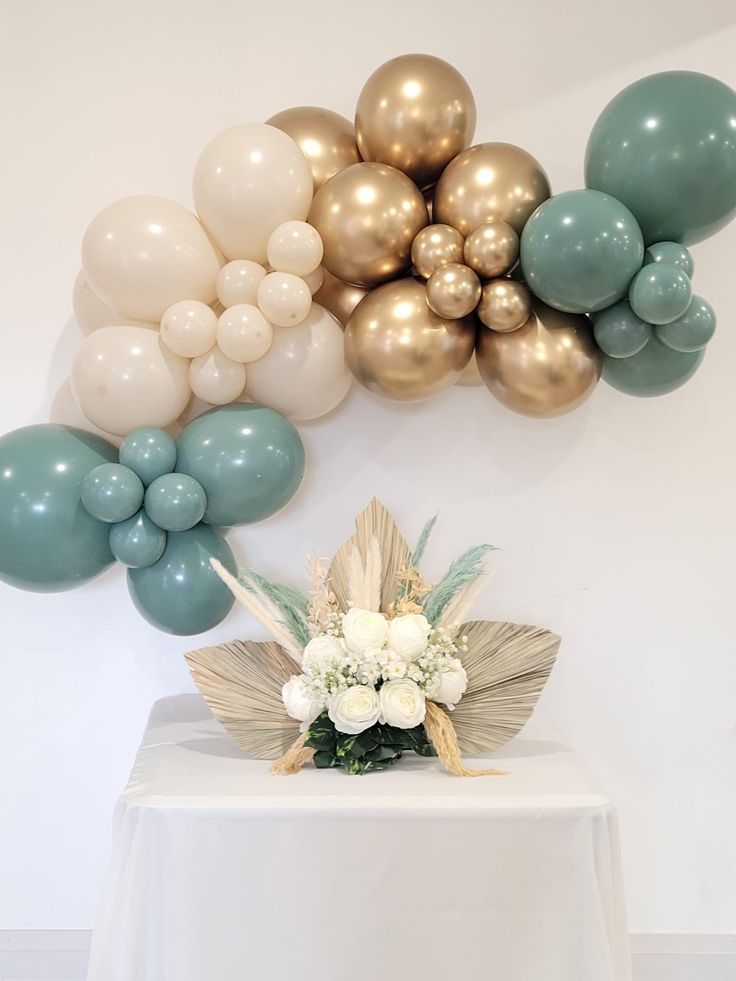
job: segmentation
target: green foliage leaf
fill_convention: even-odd
[[[341,767],[349,774],[358,774],[385,769],[399,760],[405,752],[412,751],[422,756],[432,756],[436,755],[423,726],[404,730],[381,724],[377,724],[358,734],[338,733],[325,711],[307,728],[305,745],[315,749],[314,763],[318,768]]]

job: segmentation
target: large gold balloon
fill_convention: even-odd
[[[312,171],[315,191],[328,179],[338,172],[360,161],[353,123],[339,114],[324,108],[309,106],[300,106],[284,110],[271,117],[266,123],[283,131],[296,142],[306,157]]]
[[[473,94],[463,76],[451,65],[439,58],[424,54],[407,54],[395,58],[378,68],[370,77],[361,91],[356,108],[355,127],[358,146],[364,160],[377,161],[396,167],[408,175],[422,188],[434,182],[448,163],[470,143],[475,129],[476,109]]]
[[[463,257],[466,264],[477,273],[480,278],[485,280],[505,275],[515,264],[519,255],[519,236],[509,224],[499,221],[492,221],[481,224],[464,240]]]
[[[414,267],[421,276],[427,279],[441,266],[451,263],[459,263],[463,261],[463,238],[457,230],[448,225],[431,224],[427,226],[418,233],[413,242],[411,250],[411,257]]]
[[[477,310],[477,314],[482,324],[495,331],[506,332],[517,330],[527,322],[532,308],[532,299],[530,291],[524,283],[508,278],[502,278],[490,282],[483,286],[481,297]]]
[[[509,333],[498,333],[483,327],[479,330],[476,354],[480,374],[491,393],[507,407],[521,414],[534,417],[551,417],[571,411],[590,396],[598,382],[601,371],[601,354],[594,341],[590,323],[586,317],[557,311],[535,299],[531,316],[521,328]]]
[[[417,401],[425,399],[456,382],[472,355],[475,342],[476,326],[474,317],[457,320],[444,320],[433,313],[427,305],[425,283],[410,277],[387,284],[371,292],[355,309],[345,330],[345,353],[348,366],[358,381],[372,392],[396,401]]]
[[[415,184],[399,170],[385,164],[362,162],[341,171],[320,187],[313,199],[308,221],[319,231],[324,247],[323,265],[336,277],[359,286],[374,286],[392,279],[410,267],[412,243],[416,234],[427,224],[428,216],[423,196]]]
[[[357,305],[367,294],[369,290],[344,282],[324,269],[324,276],[320,289],[313,295],[313,301],[327,309],[339,322],[344,329],[350,316]]]
[[[519,235],[533,211],[550,196],[550,187],[546,173],[534,157],[519,147],[504,143],[483,143],[469,148],[454,159],[446,168],[437,184],[434,198],[433,215],[434,221],[449,224],[466,237],[483,223],[490,221],[503,221],[510,225]]]

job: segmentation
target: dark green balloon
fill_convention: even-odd
[[[611,195],[585,189],[565,192],[554,196],[541,204],[532,215],[523,229],[520,248],[521,266],[524,277],[531,290],[548,305],[565,312],[588,313],[606,308],[626,295],[631,280],[642,266],[644,247],[641,232],[631,212]]]
[[[184,531],[199,523],[204,515],[207,503],[206,495],[200,483],[188,474],[170,473],[159,477],[147,488],[145,496],[145,511],[149,518],[159,527],[168,531]]]
[[[694,263],[690,251],[684,246],[678,243],[670,242],[660,242],[650,245],[645,251],[644,264],[661,263],[672,265],[680,268],[691,280],[694,272]]]
[[[661,342],[675,351],[686,353],[698,351],[705,347],[714,334],[716,326],[716,315],[710,304],[700,296],[694,295],[686,312],[678,319],[666,325],[660,326],[655,329],[655,333]]]
[[[233,607],[234,597],[210,566],[210,558],[215,557],[234,575],[238,573],[235,561],[228,544],[211,528],[201,524],[186,531],[169,533],[166,547],[160,559],[153,566],[128,570],[128,588],[136,609],[152,625],[165,632],[178,635],[190,635],[207,631],[221,622]]]
[[[207,509],[203,521],[218,526],[229,526],[259,521],[276,512],[288,502],[297,490],[304,472],[304,448],[298,432],[290,422],[273,410],[253,404],[233,404],[211,410],[200,416],[188,425],[178,439],[177,472],[190,474],[202,485],[207,497]]]
[[[100,521],[110,523],[126,520],[137,512],[143,502],[144,490],[143,485],[139,477],[127,467],[117,463],[106,463],[92,470],[82,481],[81,496],[83,505],[90,515]]]
[[[649,341],[653,327],[636,316],[627,300],[622,300],[612,306],[593,315],[594,335],[598,347],[608,356],[618,358],[626,358],[638,353]]]
[[[142,509],[135,515],[122,522],[112,525],[109,535],[110,548],[116,559],[126,566],[133,568],[147,567],[157,562],[163,553],[167,540],[166,532],[151,521]]]
[[[689,244],[703,240],[725,226],[736,215],[736,92],[715,78],[695,72],[669,71],[646,77],[625,88],[604,109],[594,126],[587,145],[585,170],[587,186],[611,194],[625,204],[637,218],[647,244],[668,241]]]
[[[95,577],[114,561],[108,542],[109,528],[88,515],[81,502],[81,488],[84,477],[98,465],[118,459],[115,447],[96,436],[75,428],[52,424],[30,426],[13,431],[0,438],[0,579],[21,589],[43,592],[59,591],[73,588]]]
[[[661,263],[652,263],[643,267],[632,281],[629,293],[629,301],[635,314],[648,323],[655,325],[668,324],[684,314],[690,303],[692,296],[691,281],[681,269],[673,265]]]
[[[653,334],[645,347],[637,354],[629,358],[618,358],[604,357],[602,375],[608,384],[626,394],[643,397],[652,397],[666,394],[678,388],[691,378],[703,360],[704,352],[686,353],[675,352],[660,342]]]
[[[146,487],[162,475],[170,473],[176,468],[177,451],[175,442],[165,431],[157,428],[148,427],[136,430],[129,434],[121,445],[119,453],[120,462],[134,471]]]

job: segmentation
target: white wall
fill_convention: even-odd
[[[353,515],[375,493],[393,508],[410,537],[438,506],[442,517],[429,560],[436,573],[461,548],[484,539],[500,545],[498,574],[479,612],[547,625],[564,635],[560,660],[543,701],[545,711],[583,755],[620,807],[632,929],[639,931],[736,931],[736,796],[734,607],[736,388],[736,339],[732,298],[736,226],[696,249],[696,290],[712,300],[722,320],[703,367],[687,389],[657,401],[630,400],[602,386],[582,410],[552,422],[512,416],[482,390],[454,390],[428,404],[405,407],[381,403],[357,390],[332,417],[303,429],[310,462],[302,491],[287,509],[265,524],[231,534],[239,558],[266,571],[299,578],[309,545],[328,554],[348,533]],[[599,110],[616,91],[638,76],[673,66],[708,71],[735,85],[736,16],[731,1],[595,4],[431,2],[299,3],[247,4],[231,0],[107,3],[40,0],[32,4],[5,2],[0,37],[0,330],[0,432],[45,419],[52,392],[66,375],[79,335],[70,319],[70,296],[84,225],[101,206],[120,195],[148,192],[189,200],[190,171],[201,147],[220,129],[300,103],[323,104],[350,115],[362,82],[379,62],[404,51],[423,50],[445,56],[467,75],[480,107],[477,138],[515,141],[541,158],[558,190],[580,185],[585,138]],[[188,643],[153,631],[132,610],[120,567],[75,592],[43,597],[0,586],[0,796],[0,925],[4,928],[88,928],[107,851],[111,813],[153,699],[191,688],[181,655]],[[240,611],[199,643],[258,633]]]

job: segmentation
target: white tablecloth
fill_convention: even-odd
[[[306,770],[294,777],[269,776],[267,763],[246,759],[196,695],[168,698],[155,705],[129,782],[116,810],[112,855],[95,928],[88,981],[491,981],[629,981],[630,970],[615,814],[611,802],[595,790],[575,756],[535,723],[493,757],[508,776],[462,779],[445,774],[436,761],[407,756],[389,771],[353,777],[337,771]]]

